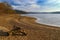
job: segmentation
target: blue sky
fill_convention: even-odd
[[[51,12],[56,11],[60,11],[60,0],[0,0],[0,2],[8,2],[13,8],[14,9],[21,10],[29,12]]]

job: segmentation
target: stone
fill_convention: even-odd
[[[0,32],[0,36],[9,36],[9,33],[7,32],[3,32],[1,29]]]

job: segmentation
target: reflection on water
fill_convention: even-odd
[[[60,14],[21,14],[24,16],[36,17],[37,19],[38,24],[39,23],[51,25],[56,26],[60,26]]]

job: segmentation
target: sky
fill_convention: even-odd
[[[29,12],[51,12],[60,11],[60,0],[0,0],[0,2],[6,2],[10,4],[13,8],[13,9],[26,11]]]

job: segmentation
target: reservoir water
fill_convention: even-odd
[[[28,16],[37,18],[36,22],[38,23],[43,24],[54,26],[60,27],[60,14],[22,14],[22,16]]]

